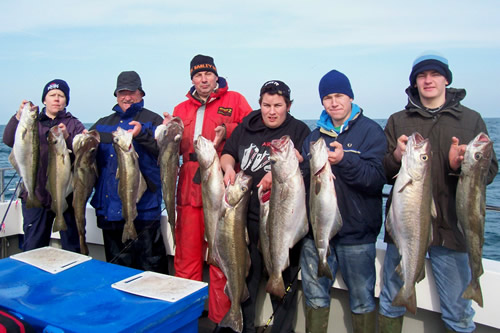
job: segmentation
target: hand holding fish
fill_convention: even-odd
[[[398,139],[396,148],[393,153],[394,158],[398,163],[401,162],[403,154],[404,154],[406,150],[406,146],[408,141],[408,137],[407,136],[403,134]]]
[[[142,128],[142,126],[140,122],[136,121],[132,121],[128,124],[134,126],[134,128],[130,130],[127,131],[132,132],[132,136],[135,137],[141,132]]]
[[[213,141],[215,148],[217,148],[222,141],[226,138],[226,128],[224,125],[220,125],[215,128],[215,137]]]
[[[464,159],[465,152],[467,147],[468,146],[464,144],[460,145],[459,143],[459,139],[455,137],[452,137],[452,141],[449,152],[449,160],[450,168],[455,171],[460,167]]]
[[[300,153],[297,149],[295,149],[295,153],[300,164],[301,163],[305,160],[304,159]]]
[[[257,186],[257,187],[262,189],[260,190],[264,192],[270,190],[271,190],[272,182],[272,174],[271,172],[267,172],[266,174],[261,180]]]
[[[233,166],[229,165],[228,165],[224,171],[224,183],[226,187],[230,185],[233,185],[235,180],[236,174],[234,169]]]
[[[173,118],[172,115],[171,115],[167,112],[163,112],[164,119],[163,121],[163,125],[167,125],[172,119]]]
[[[68,132],[65,124],[61,123],[57,126],[60,128],[61,132],[62,133],[65,140],[69,137],[69,133]]]
[[[26,103],[28,103],[28,101],[27,100],[23,100],[21,103],[21,104],[16,114],[16,119],[19,121],[21,119],[21,115],[23,110]]]
[[[344,154],[344,152],[342,144],[336,141],[330,143],[330,147],[335,148],[332,152],[331,149],[328,153],[328,160],[331,165],[335,165],[339,163],[343,158]]]

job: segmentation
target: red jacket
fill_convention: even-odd
[[[190,154],[194,153],[193,141],[196,119],[196,115],[198,108],[203,104],[193,97],[194,87],[192,87],[186,96],[189,99],[181,103],[174,108],[173,115],[181,118],[184,124],[184,131],[180,147],[180,153],[183,158],[183,162],[179,175],[177,195],[177,205],[190,205],[196,207],[202,207],[201,185],[193,183],[193,178],[199,166],[198,161],[190,161]],[[207,100],[204,115],[202,130],[202,134],[206,139],[214,140],[216,127],[224,124],[226,128],[226,139],[230,136],[236,126],[241,122],[244,117],[252,111],[251,107],[242,95],[233,91],[229,91],[227,83],[223,77],[218,78],[219,88],[213,92]],[[220,157],[225,141],[223,141],[216,150]]]

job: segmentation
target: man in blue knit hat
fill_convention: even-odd
[[[342,220],[342,228],[330,241],[327,261],[330,274],[318,274],[319,259],[311,226],[310,232],[304,239],[300,261],[302,278],[302,285],[306,306],[306,332],[327,332],[330,306],[330,293],[338,268],[348,288],[353,330],[355,332],[374,332],[376,319],[374,290],[376,277],[375,266],[376,249],[375,243],[382,224],[382,190],[386,181],[382,163],[386,147],[386,140],[382,129],[377,123],[365,116],[361,108],[353,102],[354,96],[348,77],[335,69],[323,76],[319,84],[320,99],[324,108],[317,123],[317,127],[304,141],[302,149],[304,160],[302,165],[305,179],[308,183],[310,175],[309,164],[311,143],[323,138],[329,148],[328,159],[335,178],[335,188],[338,206]]]
[[[487,133],[486,126],[480,114],[460,104],[466,93],[464,89],[446,88],[452,81],[452,74],[448,65],[448,60],[441,55],[427,53],[420,56],[414,61],[409,78],[410,85],[406,90],[409,99],[405,109],[390,116],[385,129],[387,140],[387,151],[384,158],[384,166],[387,180],[393,184],[401,165],[402,156],[405,151],[408,138],[413,132],[417,131],[430,140],[432,155],[432,194],[436,209],[437,216],[432,218],[432,240],[429,245],[428,254],[440,301],[442,316],[447,332],[472,332],[476,328],[473,321],[474,311],[471,306],[471,300],[462,298],[462,294],[469,283],[471,276],[464,237],[457,224],[456,203],[456,189],[466,145],[480,132]],[[384,262],[383,283],[379,304],[380,308],[379,322],[380,332],[402,332],[403,315],[406,311],[406,306],[393,306],[392,303],[403,283],[396,269],[400,259],[400,255],[389,234],[385,232],[385,240],[388,244]],[[486,182],[491,183],[498,171],[498,163],[494,153]],[[392,194],[386,204],[386,210],[390,207]]]

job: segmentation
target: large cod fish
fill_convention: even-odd
[[[252,177],[247,175],[240,171],[236,176],[235,181],[233,185],[229,184],[225,191],[222,207],[222,213],[223,217],[219,220],[215,236],[215,257],[219,267],[227,278],[227,282],[225,288],[225,292],[231,301],[231,307],[218,326],[224,327],[228,327],[237,332],[242,332],[243,328],[243,316],[241,308],[241,303],[245,301],[249,296],[246,280],[250,266],[250,258],[247,245],[249,244],[247,229],[247,210],[251,192]]]
[[[328,160],[328,149],[323,138],[319,138],[318,140],[310,144],[310,194],[309,202],[310,212],[310,219],[314,238],[319,257],[318,268],[318,277],[325,276],[332,280],[334,278],[327,261],[327,258],[330,253],[330,240],[341,230],[343,223],[337,203],[337,199],[334,181],[334,177],[331,166]]]
[[[62,130],[57,126],[53,126],[49,131],[47,136],[48,148],[47,189],[51,196],[52,200],[51,205],[51,209],[56,215],[53,226],[53,232],[57,232],[63,230],[67,230],[67,226],[63,214],[68,209],[67,196],[73,192],[73,179],[72,166],[70,156]]]
[[[417,307],[416,303],[415,284],[421,281],[425,276],[425,257],[431,237],[431,216],[436,217],[436,211],[432,197],[431,178],[431,148],[429,140],[422,137],[419,133],[415,132],[408,139],[405,152],[402,157],[401,166],[392,190],[392,201],[387,215],[386,224],[387,229],[399,251],[401,260],[396,270],[404,283],[392,303],[395,306],[404,306],[415,315]]]
[[[203,207],[205,230],[205,236],[208,246],[207,264],[217,265],[213,252],[215,235],[218,222],[221,217],[221,211],[225,187],[223,181],[223,176],[218,155],[212,141],[207,139],[200,134],[194,145],[195,150],[200,169]]]
[[[144,178],[139,168],[138,155],[132,143],[133,138],[132,133],[118,127],[116,131],[112,132],[113,140],[113,146],[117,155],[118,163],[117,173],[118,185],[118,193],[122,203],[122,215],[125,221],[125,224],[122,236],[122,242],[124,243],[128,240],[137,238],[137,233],[134,225],[134,221],[138,215],[137,210],[137,204],[146,190],[147,186]]]
[[[28,194],[26,202],[26,208],[41,207],[41,203],[36,196],[35,192],[39,161],[39,143],[38,120],[39,108],[28,101],[24,106],[15,134],[15,138],[13,148],[9,157],[10,162],[22,179],[23,185]]]
[[[479,277],[483,274],[482,257],[482,250],[484,243],[484,230],[485,216],[487,175],[491,163],[493,148],[493,143],[485,133],[479,133],[467,146],[463,161],[461,167],[461,172],[458,182],[456,196],[457,216],[459,224],[465,237],[472,278],[470,283],[461,297],[476,301],[479,306],[483,307],[483,300]]]
[[[272,268],[268,282],[266,287],[266,291],[278,297],[283,297],[285,293],[285,288],[282,273],[289,265],[289,250],[307,234],[308,230],[308,225],[305,194],[305,185],[299,167],[299,163],[295,153],[294,145],[289,136],[284,136],[279,139],[272,140],[270,145],[271,151],[270,155],[272,178],[272,185],[269,210],[268,230]]]
[[[155,138],[160,151],[158,161],[160,169],[163,197],[174,242],[175,247],[175,233],[176,213],[175,209],[176,189],[177,179],[179,167],[179,150],[184,128],[182,121],[179,117],[175,117],[166,125],[159,125],[155,131]]]
[[[92,130],[87,133],[82,133],[75,136],[72,143],[73,151],[75,157],[73,179],[73,206],[80,243],[80,249],[82,254],[88,255],[89,251],[86,241],[86,222],[85,215],[87,202],[92,192],[98,176],[98,172],[96,162],[97,149],[100,142],[100,135],[96,130]]]

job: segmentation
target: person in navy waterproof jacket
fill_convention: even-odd
[[[375,332],[376,308],[374,293],[376,276],[375,267],[376,249],[375,245],[382,223],[382,190],[386,180],[382,162],[386,148],[386,140],[383,130],[377,123],[365,116],[361,108],[353,103],[354,95],[348,78],[343,73],[333,70],[323,76],[319,84],[319,95],[324,109],[317,123],[317,127],[305,140],[302,147],[304,177],[309,180],[309,155],[310,143],[322,137],[330,149],[328,159],[335,177],[335,187],[340,214],[343,222],[342,228],[330,242],[330,254],[327,259],[334,278],[339,268],[348,289],[353,332]],[[302,284],[306,306],[306,332],[327,332],[330,301],[330,289],[335,281],[325,277],[318,277],[318,253],[311,232],[304,238],[300,262],[302,278]]]
[[[113,114],[100,119],[90,128],[97,130],[100,134],[100,142],[96,158],[99,175],[91,202],[96,211],[98,227],[102,229],[105,249],[106,261],[138,269],[168,273],[166,252],[160,227],[161,205],[162,200],[160,172],[157,160],[159,152],[154,136],[155,129],[164,120],[159,115],[145,108],[143,99],[145,95],[139,75],[134,71],[124,71],[117,77],[117,84],[114,94],[117,98],[117,103],[113,108]],[[139,157],[139,168],[147,183],[147,188],[137,204],[138,215],[134,223],[139,238],[122,243],[122,237],[124,222],[122,215],[122,203],[118,193],[118,180],[116,176],[118,164],[117,157],[112,142],[112,133],[119,127],[133,132],[133,145]]]

